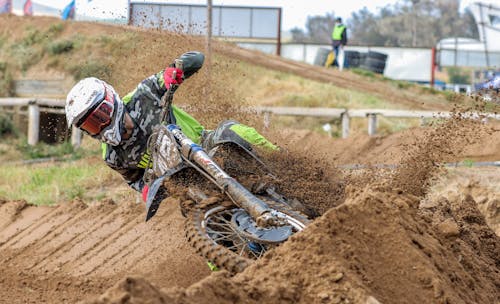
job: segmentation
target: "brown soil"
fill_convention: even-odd
[[[39,207],[31,206],[22,201],[14,202],[2,202],[0,206],[0,260],[2,264],[2,271],[0,277],[0,303],[24,302],[72,303],[96,292],[102,291],[111,286],[123,275],[137,274],[148,278],[152,282],[173,286],[186,287],[210,274],[202,258],[195,254],[184,238],[182,217],[179,211],[178,202],[174,200],[166,200],[155,218],[145,224],[145,207],[141,204],[125,202],[118,204],[109,201],[88,205],[78,201],[54,207]]]
[[[457,117],[447,122],[384,137],[371,138],[359,136],[344,140],[337,140],[310,133],[269,131],[271,137],[284,148],[280,154],[268,157],[281,179],[280,187],[286,194],[299,197],[309,205],[318,209],[322,215],[307,228],[234,277],[223,271],[210,274],[203,259],[196,255],[184,239],[183,222],[176,199],[167,199],[151,222],[144,223],[144,205],[128,202],[115,203],[107,201],[89,205],[77,201],[54,207],[34,207],[22,201],[0,203],[0,303],[72,303],[82,300],[86,303],[435,303],[497,303],[500,296],[500,240],[488,224],[498,223],[498,184],[484,185],[484,174],[498,178],[500,169],[478,170],[467,179],[464,173],[448,177],[438,163],[466,158],[498,161],[499,133],[495,125],[484,125]],[[203,85],[209,84],[200,73],[198,80],[189,82],[182,98],[201,101],[211,123],[236,113],[246,122],[253,118],[238,111],[230,103],[235,96],[216,80],[211,84],[212,98],[203,98]],[[202,40],[190,39],[171,42],[171,49],[155,45],[151,53],[137,54],[137,58],[124,58],[127,77],[119,84],[128,88],[167,60],[156,55],[167,49],[173,54],[202,46]],[[217,51],[234,58],[300,74],[305,65],[218,44]],[[382,83],[357,83],[357,76],[312,68],[316,73],[307,75],[347,87],[352,86],[374,94],[393,90]],[[343,175],[334,165],[353,163],[371,164],[384,163],[399,164],[395,169],[350,171]],[[95,31],[119,32],[127,29],[94,24],[78,23],[65,30],[91,34]],[[409,93],[403,96],[395,94],[390,98],[420,105],[424,100]],[[23,24],[18,18],[1,16],[0,29],[8,23]],[[152,31],[146,40],[162,39],[161,33]],[[148,66],[133,65],[134,60],[148,62]],[[442,184],[451,186],[456,195],[448,192]],[[54,21],[41,18],[40,26]]]
[[[212,275],[185,290],[171,288],[160,290],[140,278],[126,278],[91,303],[120,303],[126,297],[130,299],[130,303],[140,303],[147,300],[158,303],[373,303],[495,303],[499,295],[498,290],[500,279],[498,271],[499,239],[488,229],[474,203],[470,198],[453,202],[443,201],[438,205],[418,208],[419,198],[410,195],[398,194],[386,189],[367,189],[359,191],[353,189],[344,204],[329,211],[304,232],[296,236],[242,273],[231,278],[224,272]],[[470,206],[464,208],[464,203]]]

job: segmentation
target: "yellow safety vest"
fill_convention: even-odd
[[[346,27],[346,26],[342,24],[340,25],[335,25],[334,29],[332,33],[332,39],[335,40],[342,40],[342,34]]]

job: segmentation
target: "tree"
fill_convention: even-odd
[[[348,22],[348,33],[350,38],[350,44],[361,45],[384,45],[386,38],[380,33],[377,22],[377,16],[372,13],[365,7],[364,8],[352,14],[352,16]],[[384,14],[388,14],[390,13],[387,9],[383,9]]]
[[[460,0],[404,0],[393,5],[387,5],[375,13],[370,12],[366,7],[352,14],[347,23],[350,44],[359,45],[407,47],[432,47],[441,39],[454,36],[476,38],[478,37],[477,28],[472,14],[466,10],[462,15],[459,10]],[[299,30],[292,34],[294,41],[307,42],[329,43],[331,31],[334,24],[334,14],[326,14],[326,16],[318,16],[308,17],[306,24],[307,32]]]
[[[306,34],[303,30],[297,27],[294,28],[290,30],[292,37],[292,41],[302,43],[309,42],[309,39]]]
[[[296,27],[291,30],[292,38],[293,42],[303,42],[326,43],[330,43],[331,39],[331,35],[335,22],[335,18],[334,14],[327,13],[325,16],[308,16],[306,23],[306,33],[301,29]]]
[[[330,43],[331,39],[331,35],[333,28],[335,24],[335,17],[333,13],[328,13],[324,16],[315,16],[307,18],[306,27],[308,33],[312,41],[322,43]]]

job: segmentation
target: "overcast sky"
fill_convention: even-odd
[[[304,28],[308,16],[319,15],[324,15],[328,12],[341,17],[345,20],[350,17],[353,12],[356,12],[366,6],[370,11],[375,12],[381,7],[398,2],[398,0],[353,0],[337,1],[315,0],[219,0],[213,0],[213,5],[231,5],[254,6],[282,7],[282,30],[288,30],[295,27]],[[180,0],[176,1],[164,0],[134,0],[131,2],[155,2],[193,4],[206,4],[206,1],[200,0]],[[69,0],[34,0],[34,2],[51,6],[61,9],[71,1]],[[97,2],[103,2],[112,9],[114,0],[90,0]],[[471,3],[476,2],[479,0],[461,0],[462,9]],[[479,2],[498,4],[500,0],[488,0]],[[118,2],[123,3],[123,1]]]

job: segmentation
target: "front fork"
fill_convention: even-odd
[[[179,127],[170,123],[167,127],[168,131],[171,132],[181,147],[181,153],[184,158],[196,164],[204,171],[213,178],[214,182],[233,200],[235,204],[244,209],[256,220],[256,224],[263,227],[276,224],[276,218],[271,214],[271,210],[266,203],[256,197],[233,178],[226,173],[223,169],[219,167],[201,147],[195,143],[184,134]]]

